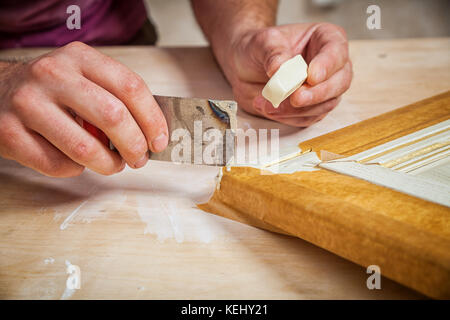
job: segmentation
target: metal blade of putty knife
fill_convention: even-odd
[[[226,166],[233,158],[235,149],[236,119],[237,105],[234,101],[160,96],[154,95],[165,116],[169,131],[169,143],[167,148],[159,153],[149,153],[149,159],[154,160],[160,160],[181,163],[188,163],[218,166]],[[111,149],[116,150],[104,132],[78,116],[74,114],[78,123],[94,136]]]
[[[177,162],[220,166],[224,166],[231,161],[234,155],[235,147],[235,138],[237,103],[232,101],[191,98],[185,98],[161,96],[154,95],[156,100],[164,113],[169,129],[169,143],[167,148],[163,151],[159,153],[150,153],[150,159]]]

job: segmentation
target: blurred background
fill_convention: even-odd
[[[283,24],[305,22],[330,22],[341,26],[346,30],[349,39],[378,39],[450,36],[450,0],[381,0],[377,1],[361,0],[280,0],[278,15],[278,24]],[[155,22],[159,36],[158,46],[187,46],[206,45],[207,43],[196,22],[188,0],[146,0],[148,10],[152,19]],[[366,11],[367,7],[374,4],[381,8],[381,30],[368,30],[366,26],[366,20],[369,15]]]

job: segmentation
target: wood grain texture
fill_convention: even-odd
[[[444,93],[412,104],[355,124],[301,143],[298,145],[303,151],[310,150],[316,152],[319,157],[322,150],[345,156],[353,155],[425,128],[446,120],[450,118],[450,90]]]
[[[322,169],[312,172],[298,172],[291,174],[262,175],[258,169],[237,167],[224,171],[220,186],[208,203],[198,206],[204,210],[246,223],[259,222],[256,226],[280,229],[284,232],[301,238],[363,266],[378,265],[383,275],[431,297],[450,299],[450,209],[445,207],[358,179]],[[305,142],[300,144],[302,150],[311,149],[319,154],[321,150],[347,155],[354,154],[450,118],[450,93],[448,92]]]
[[[80,177],[60,180],[45,177],[12,161],[0,159],[0,297],[4,299],[59,299],[63,294],[67,277],[65,259],[81,268],[81,289],[72,294],[74,299],[171,299],[352,299],[416,299],[424,296],[386,278],[382,279],[382,290],[368,290],[366,286],[367,271],[358,265],[298,238],[269,232],[201,211],[194,204],[207,201],[214,188],[215,167],[175,166],[167,163],[151,162],[145,167],[136,171],[128,168],[118,175],[105,178],[87,170]],[[238,127],[243,128],[275,128],[280,130],[280,144],[290,146],[447,90],[450,86],[450,39],[403,39],[380,41],[351,41],[350,52],[354,67],[354,81],[338,107],[323,120],[306,129],[300,130],[238,112]],[[163,95],[223,99],[232,99],[233,95],[208,48],[102,47],[100,51],[116,59],[142,76],[153,93]],[[50,49],[16,49],[0,51],[0,58],[15,57],[36,57]],[[64,231],[59,226],[79,207]]]

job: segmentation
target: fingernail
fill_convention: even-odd
[[[165,133],[161,133],[160,135],[151,142],[153,152],[159,152],[164,150],[168,144],[168,137]]]
[[[144,166],[147,163],[148,159],[147,151],[142,158],[138,161],[135,163],[134,167],[136,168],[140,168]]]
[[[300,95],[301,99],[303,102],[304,103],[309,103],[307,102],[311,101],[312,97],[312,93],[308,90],[302,90],[301,92],[300,90]]]

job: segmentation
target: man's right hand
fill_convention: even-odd
[[[115,60],[80,42],[74,42],[25,63],[0,63],[0,156],[15,160],[48,176],[67,177],[79,175],[85,167],[102,174],[109,175],[121,171],[126,163],[133,168],[139,168],[145,165],[148,159],[147,151],[158,152],[164,150],[168,143],[168,128],[163,114],[144,81],[136,74]],[[121,155],[111,150],[90,134],[76,122],[70,111],[99,128],[107,135]]]

